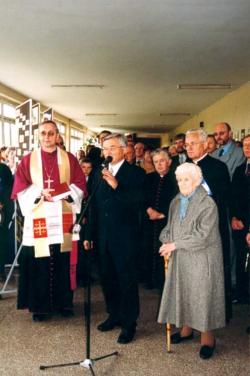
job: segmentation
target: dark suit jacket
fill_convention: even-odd
[[[8,200],[10,200],[11,193],[13,182],[13,177],[11,171],[8,166],[1,162],[0,163],[0,202],[4,203],[4,204],[8,202]]]
[[[170,167],[170,171],[175,172],[176,168],[180,165],[179,156],[178,154],[177,156],[171,157],[172,161],[172,163]],[[186,155],[186,152],[183,153]]]
[[[8,166],[3,163],[0,163],[0,201],[4,206],[3,210],[5,218],[5,224],[7,227],[7,224],[10,220],[12,215],[13,209],[13,203],[10,197],[11,195],[12,188],[13,184],[13,177],[11,171]]]
[[[138,245],[139,213],[142,207],[144,200],[144,193],[143,186],[145,174],[143,170],[124,161],[118,172],[115,176],[118,182],[117,188],[113,189],[100,177],[101,171],[97,171],[93,179],[93,188],[101,178],[101,181],[94,195],[90,210],[91,216],[90,224],[92,236],[97,242],[98,249],[101,254],[105,253],[107,249],[111,252],[112,256],[121,262],[125,258],[135,255]]]
[[[243,222],[245,227],[243,231],[247,233],[250,225],[249,221],[250,203],[250,176],[246,176],[245,172],[246,170],[246,160],[244,163],[237,167],[234,173],[231,186],[230,205],[230,213],[231,217],[235,217]]]
[[[229,194],[230,190],[230,176],[226,164],[208,155],[198,162],[198,166],[202,169],[203,176],[209,187],[212,193],[213,198],[217,204],[218,208],[223,207],[228,205]]]
[[[230,265],[230,242],[229,238],[228,217],[229,194],[230,192],[230,178],[228,170],[226,164],[208,155],[198,162],[198,166],[201,168],[203,176],[210,189],[212,193],[212,197],[216,203],[218,208],[220,232],[222,240],[224,260],[225,265]]]
[[[145,181],[146,193],[146,208],[151,207],[156,210],[164,214],[165,218],[156,222],[162,222],[163,226],[162,227],[166,225],[168,217],[168,213],[169,207],[171,201],[175,196],[178,192],[178,189],[175,177],[170,172],[161,178],[157,172],[153,172],[146,175]],[[162,179],[162,186],[161,191],[158,198],[157,195],[157,190],[161,179]]]
[[[230,250],[230,239],[229,235],[228,210],[230,186],[230,176],[226,164],[208,155],[198,162],[198,166],[201,168],[203,176],[210,189],[212,193],[212,197],[217,205],[219,217],[219,227],[222,243],[224,267],[225,286],[226,300],[226,317],[227,321],[232,317],[231,294]]]

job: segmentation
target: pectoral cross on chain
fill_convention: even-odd
[[[46,182],[48,186],[48,189],[51,189],[51,183],[55,181],[53,180],[49,177],[47,178],[49,179],[45,180],[45,184]]]

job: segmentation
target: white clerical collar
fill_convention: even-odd
[[[200,158],[192,161],[196,164],[200,161],[204,159],[208,154],[209,153],[206,153]]]
[[[111,164],[110,162],[109,166],[109,170],[112,174],[114,176],[116,175],[119,169],[123,163],[124,163],[125,159],[122,159],[122,160],[115,164]]]

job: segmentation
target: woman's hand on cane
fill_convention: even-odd
[[[175,252],[176,247],[174,242],[170,243],[166,243],[161,246],[159,252],[161,256],[165,256],[169,257],[174,250]]]

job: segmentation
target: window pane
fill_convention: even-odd
[[[0,147],[4,146],[3,143],[3,124],[1,120],[0,122]]]
[[[11,105],[7,104],[3,104],[3,116],[10,118],[15,119],[15,107]]]
[[[57,123],[59,131],[59,132],[61,135],[65,135],[66,131],[66,127],[65,124],[58,122]]]
[[[10,123],[6,122],[4,122],[4,146],[11,146],[10,133]]]
[[[11,146],[13,146],[17,147],[18,145],[18,128],[16,124],[14,123],[12,124],[10,124],[11,136]]]
[[[76,148],[75,143],[76,139],[75,138],[71,138],[70,141],[70,150],[72,154],[75,154],[76,150],[75,151]]]

